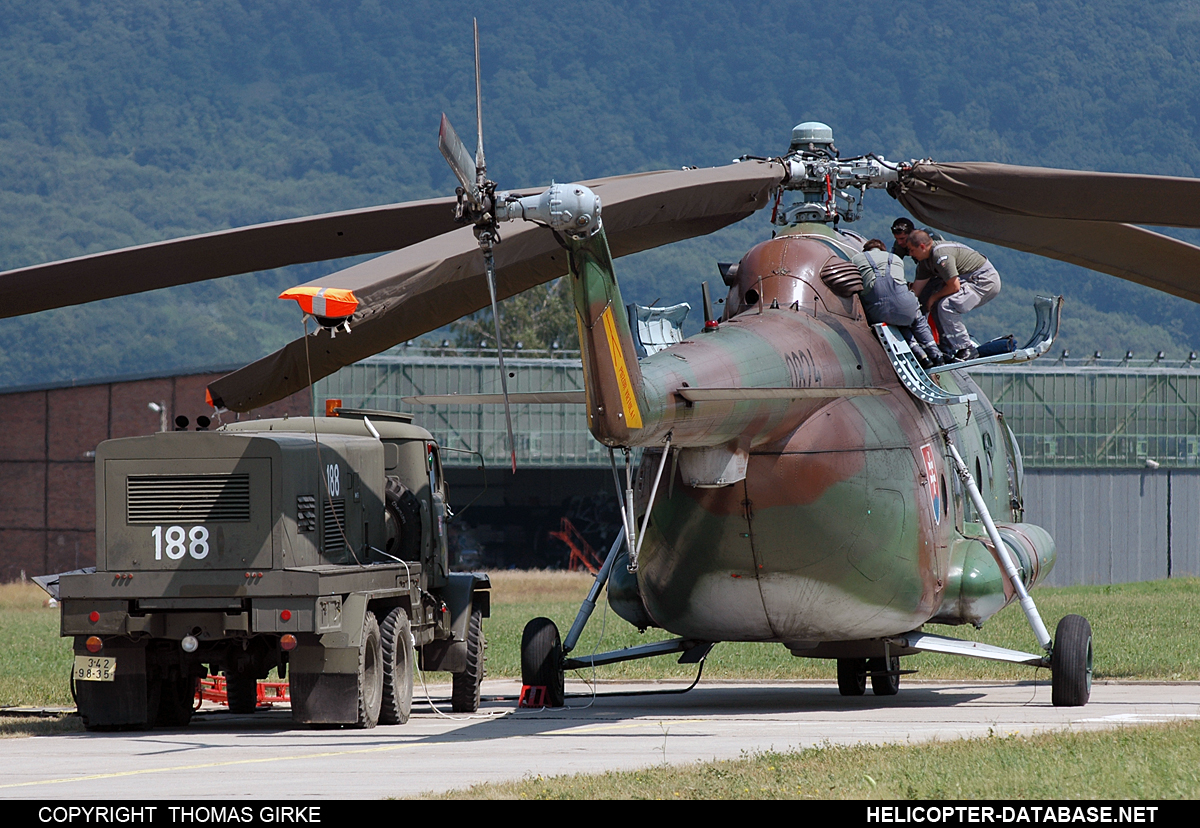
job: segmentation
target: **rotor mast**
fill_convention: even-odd
[[[833,129],[822,122],[802,122],[793,128],[791,141],[787,154],[780,159],[788,174],[781,186],[777,207],[772,219],[775,224],[785,226],[802,222],[835,223],[840,220],[853,221],[861,217],[865,189],[882,188],[899,181],[900,174],[912,164],[887,162],[883,157],[872,154],[842,161],[833,142]],[[781,202],[784,190],[799,192],[803,198],[785,207]]]

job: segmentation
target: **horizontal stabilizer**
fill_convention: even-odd
[[[891,639],[894,644],[920,651],[933,652],[988,660],[1037,666],[1044,666],[1046,656],[1023,652],[981,643],[919,632],[913,632]]]
[[[449,394],[447,395],[422,395],[403,397],[400,401],[410,404],[435,405],[459,405],[504,404],[504,394]],[[568,390],[564,391],[553,391],[510,393],[507,400],[512,404],[586,404],[585,392],[581,390]]]
[[[755,400],[795,400],[880,395],[889,393],[886,389],[853,387],[767,388],[743,388],[739,387],[715,388],[684,387],[675,392],[690,402]]]

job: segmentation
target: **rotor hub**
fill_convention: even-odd
[[[836,150],[833,147],[833,132],[830,126],[821,122],[810,121],[797,124],[792,131],[789,152],[820,152],[836,154]]]

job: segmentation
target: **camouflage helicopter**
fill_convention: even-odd
[[[102,253],[0,274],[7,316],[290,264],[393,251],[288,291],[319,324],[316,331],[210,385],[209,398],[215,408],[244,412],[282,398],[347,365],[566,273],[573,286],[586,386],[584,394],[507,394],[476,402],[583,404],[592,436],[623,458],[622,528],[566,639],[548,618],[530,621],[522,642],[523,680],[546,705],[562,704],[564,669],[672,653],[696,663],[719,641],[778,641],[798,656],[835,659],[842,694],[896,694],[902,656],[930,651],[1050,667],[1055,705],[1083,705],[1089,697],[1093,651],[1090,625],[1080,616],[1066,616],[1051,637],[1028,593],[1054,565],[1055,543],[1043,529],[1023,522],[1021,461],[1008,426],[969,378],[969,363],[926,374],[894,333],[866,323],[850,259],[864,239],[839,225],[860,217],[866,189],[884,188],[921,222],[952,233],[1073,262],[1200,302],[1194,280],[1200,249],[1132,225],[1200,226],[1200,180],[921,160],[894,163],[875,155],[842,159],[825,124],[799,124],[785,154],[715,167],[644,173],[506,192],[487,176],[480,117],[474,158],[443,117],[439,145],[461,183],[455,196],[274,222]],[[703,332],[639,360],[614,269],[614,258],[718,230],[772,204],[774,233],[720,273],[728,290],[719,318],[705,300]],[[614,611],[639,628],[659,627],[678,637],[664,642],[580,658],[570,654],[604,585]],[[1014,600],[1023,607],[1042,652],[1018,652],[925,633],[924,623],[980,625]],[[1033,340],[1009,360],[1032,359],[1049,348],[1057,328],[1058,300],[1046,299]],[[643,448],[640,473],[631,470],[630,449]]]

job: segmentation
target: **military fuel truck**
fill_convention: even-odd
[[[336,408],[335,416],[268,419],[225,425],[213,431],[179,431],[106,441],[96,449],[97,563],[95,570],[58,576],[62,636],[74,637],[73,693],[85,725],[92,730],[186,725],[191,717],[199,677],[224,672],[230,711],[252,713],[257,707],[257,681],[274,669],[289,680],[292,718],[300,723],[365,727],[407,721],[412,703],[414,667],[453,674],[453,710],[476,711],[484,669],[483,619],[489,615],[490,582],[485,575],[449,571],[446,524],[449,517],[439,449],[428,432],[412,424],[410,415]]]

